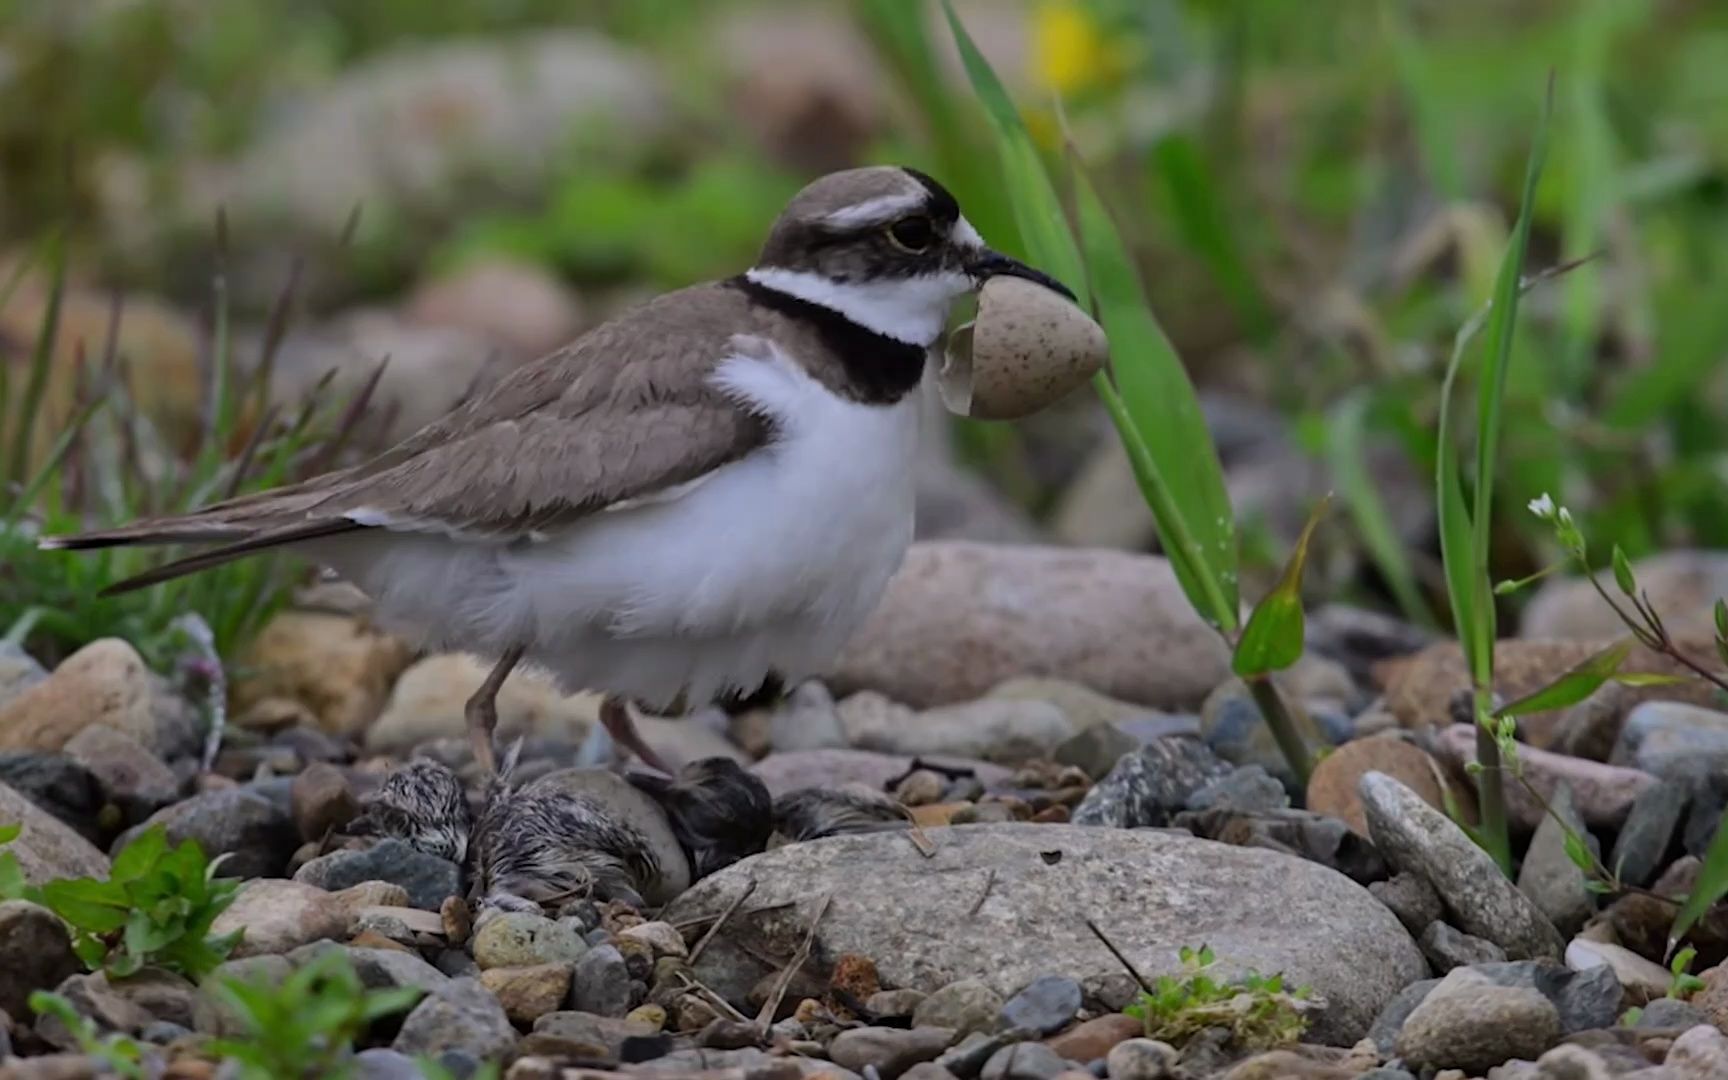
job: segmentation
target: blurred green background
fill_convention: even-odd
[[[984,0],[956,6],[1055,160],[1064,119],[1139,261],[1154,307],[1201,388],[1245,527],[1245,557],[1271,565],[1319,493],[1336,489],[1348,507],[1314,587],[1426,615],[1442,595],[1431,516],[1436,403],[1452,335],[1488,297],[1549,72],[1555,77],[1554,147],[1532,239],[1531,269],[1594,257],[1528,297],[1508,390],[1495,576],[1515,577],[1547,562],[1545,528],[1521,508],[1544,491],[1572,508],[1600,552],[1728,545],[1728,5],[1707,0]],[[70,280],[63,353],[103,332],[112,290],[125,291],[133,393],[165,431],[196,416],[199,341],[209,342],[217,207],[225,208],[224,279],[241,364],[292,276],[294,325],[274,374],[288,396],[332,365],[358,378],[384,352],[424,385],[395,385],[394,422],[424,419],[486,371],[485,357],[519,360],[647,293],[741,269],[783,201],[813,174],[854,164],[901,160],[940,175],[995,244],[1016,247],[993,153],[934,6],[917,0],[790,3],[736,0],[0,0],[0,258],[12,262],[64,227]],[[954,424],[958,457],[1033,535],[1080,543],[1156,545],[1096,403],[1082,398],[1020,428]],[[14,365],[27,354],[45,294],[27,279],[0,317],[0,352]]]

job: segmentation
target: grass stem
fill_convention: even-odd
[[[1310,753],[1291,712],[1270,677],[1256,677],[1244,680],[1251,695],[1271,731],[1278,746],[1301,786],[1305,789],[1311,776],[1313,764]]]
[[[1489,714],[1489,694],[1479,688],[1476,693],[1476,759],[1480,767],[1476,777],[1480,812],[1479,842],[1509,878],[1513,869],[1504,791],[1502,763],[1499,746],[1494,735],[1485,724]]]

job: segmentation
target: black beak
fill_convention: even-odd
[[[1074,293],[1065,285],[1046,274],[1010,257],[985,248],[968,262],[966,269],[968,273],[980,282],[995,276],[1013,276],[1032,281],[1059,293],[1072,301],[1078,301]]]

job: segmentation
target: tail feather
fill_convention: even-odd
[[[110,596],[132,591],[211,568],[260,551],[292,543],[353,531],[363,527],[344,518],[307,522],[251,534],[241,533],[239,538],[215,548],[170,561],[150,570],[107,586],[98,595]],[[142,537],[156,534],[126,535],[119,539],[100,540],[111,534],[96,533],[63,539],[71,542],[43,545],[73,550],[110,546],[115,544],[211,542],[222,537],[177,530],[163,539],[147,539]]]

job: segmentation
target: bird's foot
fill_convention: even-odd
[[[646,765],[668,775],[673,775],[674,771],[664,761],[646,742],[636,728],[624,700],[609,696],[603,701],[600,711],[601,722],[616,744],[634,755]]]

